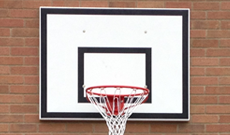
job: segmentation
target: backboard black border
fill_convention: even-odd
[[[145,54],[145,73],[146,79],[145,77],[146,82],[145,83],[147,87],[150,91],[151,93],[151,67],[152,65],[151,60],[151,48],[113,48],[94,47],[78,47],[78,85],[78,103],[86,103],[90,102],[84,97],[84,88],[82,87],[84,84],[84,53],[102,53],[100,54],[107,53],[114,53],[133,54],[139,54],[137,53]],[[152,97],[150,93],[149,96],[146,102],[144,103],[151,103],[151,99]]]
[[[151,121],[158,120],[169,121],[174,120],[183,121],[187,121],[190,119],[189,110],[190,105],[189,88],[189,56],[189,10],[187,9],[113,9],[107,8],[103,9],[91,8],[59,8],[45,7],[41,7],[40,10],[40,120],[72,120],[76,119],[81,120],[96,120],[103,119],[99,113],[80,113],[58,112],[48,112],[47,109],[47,50],[47,14],[73,14],[96,15],[165,15],[169,16],[172,15],[183,16],[182,28],[183,30],[182,34],[183,44],[182,50],[183,49],[182,59],[183,65],[183,94],[182,93],[183,99],[183,113],[136,113],[132,114],[129,120],[142,120]]]

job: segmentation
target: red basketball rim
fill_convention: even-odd
[[[146,88],[139,87],[133,86],[116,85],[103,85],[101,86],[93,86],[86,89],[86,92],[91,95],[106,96],[123,96],[121,97],[130,96],[139,96],[145,94],[143,95],[147,95],[149,94],[149,90]],[[126,94],[112,95],[114,94],[103,94],[105,93],[101,94],[103,93],[92,92],[93,89],[97,89],[97,88],[101,89],[106,88],[127,88],[132,89],[143,90],[143,93]]]

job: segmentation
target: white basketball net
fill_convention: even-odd
[[[135,108],[146,100],[148,96],[148,92],[144,91],[143,89],[129,88],[116,87],[112,86],[114,87],[104,87],[100,88],[86,89],[88,90],[87,95],[88,100],[93,104],[94,104],[97,109],[106,121],[109,131],[109,135],[123,135],[125,131],[127,119],[130,117]]]

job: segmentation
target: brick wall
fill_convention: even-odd
[[[39,81],[38,76],[38,63],[39,31],[38,6],[61,6],[84,7],[108,7],[151,8],[191,8],[191,120],[188,122],[128,122],[126,131],[126,135],[148,135],[152,134],[159,135],[230,135],[230,0],[94,0],[90,1],[84,0],[0,0],[0,135],[92,135],[106,135],[108,130],[104,122],[74,121],[39,121],[38,116],[39,97],[38,86]]]

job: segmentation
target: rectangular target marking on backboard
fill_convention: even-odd
[[[85,97],[85,88],[90,86],[107,85],[123,85],[134,86],[132,85],[146,87],[151,91],[151,48],[97,48],[93,48],[79,47],[78,50],[78,102],[81,103],[88,102]],[[151,94],[146,102],[147,103],[151,103]]]
[[[131,85],[141,87],[147,86],[151,92],[150,97],[147,102],[138,107],[131,116],[129,120],[156,121],[189,121],[189,99],[189,47],[189,9],[137,9],[83,8],[65,8],[41,7],[40,10],[40,99],[40,120],[103,120],[95,107],[86,101],[84,90],[92,85]]]

